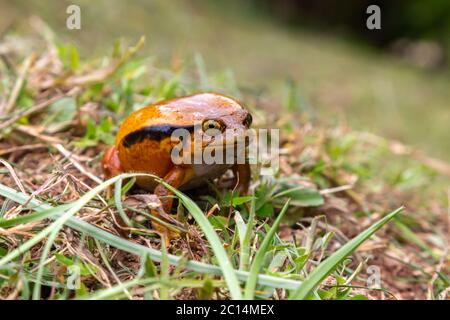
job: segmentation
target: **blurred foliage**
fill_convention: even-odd
[[[361,0],[338,1],[328,0],[319,1],[309,0],[250,0],[254,6],[258,6],[271,15],[290,25],[313,24],[317,27],[327,28],[337,26],[357,34],[363,35],[365,39],[380,45],[386,45],[399,38],[435,40],[447,45],[450,38],[450,2],[446,0],[435,0],[383,1]],[[382,17],[382,28],[376,32],[369,31],[364,26],[367,18],[366,7],[375,4],[380,5]]]

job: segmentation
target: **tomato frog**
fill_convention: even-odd
[[[173,135],[177,129],[182,129],[190,134],[187,139],[192,139],[187,152],[191,154],[184,159],[192,159],[196,151],[202,152],[209,147],[227,142],[232,138],[247,132],[252,122],[252,118],[249,112],[233,99],[223,95],[211,93],[202,93],[189,96],[161,101],[133,112],[129,117],[125,119],[117,134],[115,144],[105,152],[102,161],[103,172],[107,178],[126,172],[148,173],[160,177],[167,183],[175,188],[182,190],[197,188],[205,183],[207,179],[213,179],[221,177],[228,169],[232,169],[237,189],[244,194],[248,190],[250,179],[250,169],[247,162],[225,163],[207,163],[203,161],[176,161],[173,151],[183,138],[174,139]],[[160,199],[163,210],[166,214],[170,214],[173,202],[172,192],[150,177],[137,177],[136,183],[142,188],[151,191]],[[177,236],[160,224],[152,223],[154,229],[169,239]],[[159,210],[152,209],[150,214],[164,220]],[[193,141],[196,134],[202,138],[200,143]],[[178,153],[186,157],[186,149]]]

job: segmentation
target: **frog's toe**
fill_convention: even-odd
[[[174,240],[178,239],[181,237],[181,233],[170,229],[166,226],[154,221],[152,223],[152,227],[161,237],[161,239],[165,241],[166,245],[166,247],[170,246],[171,241]]]

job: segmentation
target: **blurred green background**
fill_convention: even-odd
[[[122,37],[134,42],[143,34],[148,41],[143,53],[155,57],[155,64],[161,68],[169,67],[178,59],[191,59],[200,53],[208,70],[212,72],[223,70],[233,74],[240,89],[261,92],[272,98],[274,110],[278,108],[294,82],[301,106],[312,110],[320,121],[349,124],[353,129],[369,131],[413,145],[437,157],[450,160],[450,71],[447,63],[450,34],[450,2],[441,0],[423,1],[394,1],[382,3],[382,30],[370,31],[365,27],[365,9],[370,1],[347,1],[343,4],[332,1],[249,0],[245,1],[144,0],[124,1],[117,0],[73,1],[0,0],[0,34],[26,34],[33,29],[29,22],[32,16],[38,16],[48,23],[59,37],[78,46],[83,56],[89,57],[103,54],[110,49],[116,39]],[[82,30],[67,30],[66,25],[66,9],[69,4],[81,5]]]

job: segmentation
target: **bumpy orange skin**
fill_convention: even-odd
[[[194,126],[200,124],[206,120],[214,120],[219,121],[228,129],[247,130],[250,124],[249,113],[236,101],[223,95],[210,93],[204,93],[175,99],[165,100],[143,108],[134,112],[124,121],[117,134],[115,145],[106,151],[102,161],[105,177],[111,177],[122,172],[141,172],[154,174],[162,178],[167,182],[177,188],[185,186],[196,186],[195,180],[218,177],[228,168],[223,165],[214,165],[203,170],[191,165],[174,165],[171,159],[171,151],[174,145],[170,137],[171,131],[176,128],[184,128],[195,131]],[[245,192],[248,187],[250,176],[250,171],[247,163],[233,166],[233,171],[239,174],[239,189]],[[158,196],[164,196],[171,195],[169,191],[161,185],[156,185],[152,178],[139,178],[137,182],[140,186],[154,191]],[[169,213],[173,201],[169,196],[161,199],[165,211]]]

